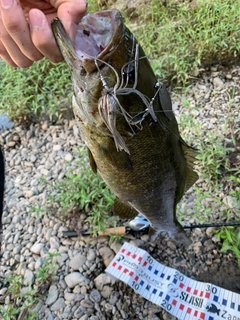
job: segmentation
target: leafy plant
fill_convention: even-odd
[[[238,13],[240,8],[240,3],[232,0],[218,0],[210,1],[204,0],[193,3],[185,2],[173,2],[169,1],[161,2],[157,0],[151,0],[147,12],[144,15],[144,7],[139,9],[140,15],[145,21],[139,25],[135,32],[136,36],[142,44],[147,54],[151,54],[153,61],[153,67],[155,71],[160,78],[168,78],[177,80],[185,85],[189,79],[194,78],[199,66],[217,61],[223,61],[227,59],[235,59],[239,56],[240,46],[239,41],[240,35],[240,31],[238,27],[240,20]],[[231,21],[235,21],[234,25]]]
[[[24,315],[24,320],[32,320],[36,319],[37,312],[32,309],[42,298],[39,289],[46,283],[51,282],[58,269],[58,265],[53,263],[53,258],[59,254],[48,253],[49,257],[44,260],[44,264],[39,269],[36,273],[36,278],[35,282],[38,288],[34,289],[29,285],[26,289],[24,286],[24,280],[22,276],[13,274],[9,278],[5,280],[5,283],[9,285],[6,294],[10,296],[11,302],[6,306],[0,305],[0,316],[5,320],[11,320],[16,319],[17,316],[21,315],[22,318]]]
[[[70,105],[69,94],[71,91],[71,85],[70,74],[65,63],[55,64],[52,63],[46,59],[40,61],[35,63],[28,69],[15,69],[1,63],[0,66],[1,75],[0,90],[0,111],[13,120],[31,120],[38,121],[46,117],[51,120],[55,120],[61,117],[61,113]]]
[[[223,227],[220,231],[216,232],[217,239],[222,242],[222,245],[221,252],[232,251],[236,257],[238,261],[239,269],[240,267],[240,231],[239,227],[238,229],[231,227]]]
[[[65,221],[71,220],[74,216],[74,212],[81,211],[87,212],[88,217],[85,221],[90,223],[93,232],[104,231],[106,227],[106,221],[110,222],[113,218],[114,221],[117,217],[111,218],[109,216],[109,212],[112,205],[114,196],[100,176],[93,173],[88,163],[88,156],[85,148],[80,147],[76,154],[76,158],[69,166],[66,171],[64,178],[51,185],[48,196],[48,205],[53,213]]]

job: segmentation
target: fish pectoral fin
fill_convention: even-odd
[[[112,210],[114,214],[119,216],[120,218],[127,219],[131,219],[135,218],[138,214],[138,212],[132,207],[127,203],[122,201],[117,197],[116,196],[114,203],[112,207]]]
[[[103,159],[105,159],[106,163],[108,162],[112,164],[111,165],[118,168],[119,169],[132,169],[133,167],[130,158],[129,154],[124,151],[117,151],[114,141],[112,139],[112,143],[108,143],[107,145],[103,144],[100,145],[100,147]]]
[[[96,175],[97,172],[97,166],[93,156],[92,153],[89,148],[87,148],[89,161],[90,165],[90,166],[92,170]]]
[[[194,162],[196,161],[196,157],[198,153],[197,150],[189,146],[183,141],[182,142],[182,149],[184,153],[187,164],[187,180],[185,188],[185,192],[197,181],[199,177],[197,173],[194,170]]]

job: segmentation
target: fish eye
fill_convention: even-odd
[[[135,81],[135,68],[134,64],[129,63],[129,64],[126,65],[123,69],[123,74],[122,74],[124,82],[127,84],[133,84]]]

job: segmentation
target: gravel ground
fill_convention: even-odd
[[[53,320],[67,319],[76,320],[111,319],[115,320],[128,319],[175,319],[160,308],[144,299],[123,283],[105,274],[105,269],[125,240],[146,250],[161,263],[176,268],[188,276],[215,284],[239,293],[240,289],[240,272],[233,254],[221,252],[212,228],[187,231],[193,243],[187,250],[179,248],[167,236],[163,236],[157,244],[148,244],[146,235],[137,240],[130,236],[126,237],[118,244],[110,244],[108,236],[91,239],[83,238],[64,239],[61,235],[66,226],[51,216],[31,209],[46,205],[47,187],[40,184],[38,178],[46,176],[48,180],[62,179],[66,169],[65,162],[71,163],[75,157],[74,148],[82,145],[77,125],[73,119],[69,120],[64,119],[53,125],[48,123],[25,125],[16,124],[10,129],[3,131],[0,136],[0,141],[5,150],[6,176],[5,207],[3,217],[3,237],[1,250],[2,254],[0,269],[0,304],[8,304],[10,299],[6,292],[6,285],[2,280],[7,279],[12,271],[24,277],[24,286],[35,285],[35,272],[42,264],[48,252],[57,252],[61,255],[53,259],[59,266],[55,279],[43,290],[42,299],[35,307],[40,319]],[[239,114],[240,88],[238,84],[240,77],[240,67],[236,66],[229,69],[217,66],[208,71],[202,71],[197,82],[184,94],[176,91],[172,93],[174,107],[177,117],[181,118],[184,114],[200,123],[202,128],[218,133],[223,131],[226,114],[229,110],[229,92],[234,89],[231,100],[236,109],[231,111],[235,124],[240,123]],[[195,222],[199,220],[194,215],[194,202],[196,195],[191,188],[184,197],[179,206],[185,213],[182,223]],[[210,201],[207,206],[212,206],[211,220],[219,219],[221,212]],[[197,134],[186,128],[183,131],[184,138],[193,142]],[[206,182],[200,179],[197,185],[204,190],[209,188]],[[222,194],[223,202],[234,200],[226,197],[223,189]],[[187,107],[183,107],[186,100],[189,102]],[[240,161],[236,155],[235,160]]]

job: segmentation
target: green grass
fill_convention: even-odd
[[[239,57],[240,47],[240,18],[239,14],[240,8],[240,2],[232,0],[216,0],[212,1],[206,0],[196,1],[195,4],[188,3],[170,4],[164,5],[162,1],[152,0],[146,14],[145,22],[139,24],[135,34],[142,45],[147,54],[150,54],[153,61],[153,66],[157,75],[162,79],[167,78],[185,84],[189,79],[193,78],[198,68],[203,65],[210,64],[220,61],[234,60]]]
[[[34,65],[27,69],[15,69],[4,64],[0,63],[1,80],[0,85],[0,112],[5,114],[13,120],[22,121],[26,121],[30,120],[35,121],[39,121],[45,118],[46,119],[55,120],[61,117],[61,113],[71,104],[69,97],[72,89],[69,71],[65,63],[54,64],[45,59],[44,60],[34,63]]]
[[[96,235],[98,231],[105,231],[106,227],[111,227],[116,225],[117,217],[109,215],[113,204],[114,198],[113,193],[109,190],[99,174],[95,175],[89,166],[86,148],[80,147],[76,152],[75,157],[77,158],[71,163],[66,163],[66,172],[64,178],[55,182],[48,182],[44,179],[42,179],[42,183],[48,183],[49,189],[47,200],[47,208],[50,213],[64,221],[66,225],[70,225],[72,228],[77,229],[77,222],[79,219],[81,213],[87,213],[87,217],[85,220],[89,225],[92,234]]]

